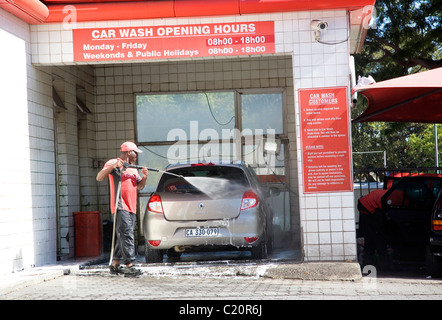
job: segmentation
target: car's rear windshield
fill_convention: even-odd
[[[216,184],[219,186],[232,187],[249,187],[249,182],[243,170],[236,167],[212,165],[206,165],[202,166],[194,166],[172,169],[169,172],[185,177],[181,178],[173,175],[163,174],[158,185],[157,192],[204,192],[204,187]],[[218,182],[223,182],[220,184],[216,183]]]

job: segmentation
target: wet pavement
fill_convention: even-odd
[[[0,296],[4,300],[138,300],[142,299],[155,300],[225,300],[234,301],[247,299],[252,301],[259,300],[311,300],[328,299],[361,300],[369,299],[436,300],[440,301],[442,297],[442,281],[432,279],[384,278],[367,277],[352,281],[334,280],[307,280],[280,278],[271,278],[258,273],[238,272],[230,274],[202,266],[193,268],[199,270],[192,274],[187,271],[183,273],[178,267],[173,274],[159,272],[155,274],[143,267],[145,274],[137,278],[126,278],[122,276],[113,276],[103,269],[89,269],[85,272],[80,270],[68,275],[62,275],[42,282],[29,285]]]
[[[143,275],[137,278],[129,278],[109,274],[107,263],[108,255],[90,262],[82,261],[66,262],[57,266],[48,266],[27,271],[22,274],[20,285],[6,287],[0,278],[0,300],[166,300],[230,300],[229,305],[238,300],[256,301],[269,300],[308,300],[331,299],[356,300],[389,299],[442,300],[442,280],[428,278],[419,270],[409,270],[405,273],[390,274],[378,272],[374,268],[369,275],[363,277],[356,262],[301,262],[296,259],[296,252],[281,252],[272,259],[256,261],[250,260],[248,255],[242,252],[232,253],[225,252],[210,258],[203,254],[185,254],[178,260],[166,259],[163,263],[146,265],[143,261],[143,257],[139,257],[136,266],[144,271]],[[170,309],[172,317],[179,309]],[[182,305],[178,302],[174,304],[177,308]]]

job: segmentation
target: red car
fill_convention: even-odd
[[[385,238],[392,262],[401,264],[409,263],[426,265],[430,274],[435,275],[441,271],[442,241],[442,178],[438,175],[416,175],[402,178],[391,186],[381,199],[382,207],[382,223],[380,235]],[[364,231],[364,226],[360,224],[359,229]]]

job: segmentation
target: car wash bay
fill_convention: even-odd
[[[2,102],[16,106],[7,111],[22,124],[14,127],[25,165],[11,169],[5,181],[14,181],[13,173],[28,177],[28,183],[21,188],[21,202],[16,202],[14,220],[6,221],[8,233],[4,235],[8,247],[3,249],[2,271],[44,264],[75,255],[75,238],[73,212],[100,210],[104,220],[109,219],[108,184],[95,181],[96,173],[106,160],[118,156],[121,143],[128,140],[137,142],[144,151],[139,163],[162,169],[171,160],[211,161],[244,160],[251,164],[265,184],[279,188],[281,192],[274,200],[275,213],[276,246],[301,249],[305,261],[332,260],[354,260],[356,256],[353,195],[352,188],[335,188],[318,193],[305,184],[303,153],[301,146],[301,104],[312,99],[314,104],[324,96],[330,104],[338,101],[345,118],[348,114],[349,74],[349,56],[362,48],[363,5],[373,2],[361,0],[356,6],[341,1],[328,10],[302,8],[280,9],[286,12],[237,14],[233,12],[206,17],[151,17],[137,20],[77,21],[52,20],[48,23],[29,22],[1,9],[0,36],[9,49],[2,53],[2,66],[13,78],[3,79]],[[167,45],[179,45],[183,49],[171,48],[160,42],[154,49],[139,48],[143,41],[126,41],[101,39],[115,35],[111,30],[129,32],[128,37],[136,29],[134,36],[150,36],[151,29],[168,38]],[[258,37],[241,39],[228,36],[211,38],[204,33],[208,25],[222,31],[258,32]],[[152,171],[149,184],[140,195],[140,212],[144,211],[148,195],[153,189],[158,177]],[[203,37],[208,51],[200,56],[188,45]],[[321,32],[319,43],[314,28],[319,21],[327,21],[328,29]],[[15,196],[15,189],[4,187],[5,204]],[[350,144],[350,134],[345,123],[341,128],[347,149]],[[201,37],[186,37],[189,41],[182,41],[183,32],[201,32]],[[263,150],[269,137],[274,140],[274,148]],[[6,137],[12,124],[4,120],[3,129]],[[345,181],[352,181],[350,172]],[[172,37],[168,32],[181,33]],[[11,210],[7,204],[1,210]]]
[[[277,247],[299,247],[299,215],[290,215],[290,199],[296,204],[297,186],[290,187],[290,158],[289,139],[296,141],[294,129],[289,133],[287,118],[294,119],[292,60],[290,56],[280,56],[231,58],[190,61],[153,62],[130,64],[111,64],[82,67],[93,70],[96,107],[83,111],[76,105],[78,138],[88,133],[86,118],[92,117],[96,124],[96,134],[97,154],[108,155],[84,160],[97,169],[109,158],[118,156],[119,145],[126,140],[136,141],[143,151],[138,164],[163,169],[170,163],[180,162],[196,162],[245,161],[253,166],[264,184],[277,187],[282,191],[277,197],[271,198],[275,213],[275,243]],[[160,177],[159,173],[151,172],[146,188],[140,193],[139,222],[143,219],[146,204]],[[104,220],[109,219],[108,186],[106,182],[97,186],[97,201]],[[55,128],[60,133],[57,142],[62,139],[63,115],[68,111],[56,106]],[[263,144],[269,136],[279,144],[277,153],[264,154]],[[80,196],[81,206],[85,209],[92,206],[88,202],[88,190],[80,187],[84,193]],[[58,92],[59,97],[63,96],[61,87],[62,77],[58,76],[54,82],[54,92]],[[61,193],[65,187],[60,177],[58,189]],[[87,143],[80,138],[79,151],[84,150],[80,143]],[[79,97],[81,90],[76,94],[79,101],[85,100]],[[140,229],[139,242],[144,240]],[[295,148],[290,155],[296,159]],[[294,207],[291,212],[300,212]],[[61,152],[57,164],[63,156]]]

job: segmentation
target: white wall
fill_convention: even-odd
[[[74,211],[93,211],[97,210],[95,169],[92,167],[95,156],[95,130],[94,113],[85,115],[78,112],[77,105],[77,85],[84,89],[86,98],[84,102],[91,111],[95,111],[94,106],[95,102],[93,85],[94,81],[93,68],[86,66],[77,67],[73,66],[59,67],[52,66],[37,68],[54,79],[53,83],[66,109],[56,108],[55,122],[56,140],[55,145],[57,166],[53,168],[57,175],[57,180],[59,223],[59,251],[60,259],[65,259],[74,256],[75,248]],[[48,90],[53,90],[51,85]]]
[[[283,50],[293,50],[294,68],[295,103],[297,124],[296,128],[298,152],[298,180],[300,188],[300,214],[303,237],[303,247],[305,261],[322,261],[333,260],[337,261],[350,260],[356,260],[356,251],[353,192],[339,192],[316,194],[303,194],[302,163],[300,138],[298,90],[304,88],[314,88],[344,86],[349,86],[349,43],[345,42],[335,45],[324,45],[313,40],[313,34],[310,24],[311,20],[326,20],[329,25],[328,31],[322,32],[322,42],[339,42],[348,38],[348,18],[345,11],[317,11],[313,12],[301,12],[297,14],[297,20],[293,20],[291,24],[286,19],[282,24],[282,37],[284,46]]]
[[[39,73],[30,63],[29,25],[0,9],[0,42],[2,46],[0,53],[0,106],[2,114],[0,118],[0,146],[3,153],[2,173],[0,177],[0,273],[8,273],[25,268],[56,262],[56,235],[54,170],[52,118],[52,107],[49,90],[45,90],[45,81],[51,82]]]
[[[76,86],[80,85],[85,88],[88,107],[94,111],[93,78],[93,68],[85,66],[79,67],[74,66],[62,67],[53,66],[37,67],[31,64],[30,26],[0,8],[0,11],[0,106],[2,114],[0,118],[0,146],[3,153],[3,169],[0,178],[0,274],[13,272],[37,266],[56,263],[58,253],[63,257],[71,257],[75,254],[74,245],[75,241],[73,211],[96,209],[96,196],[95,171],[92,167],[92,160],[95,156],[95,123],[92,115],[78,117],[76,103]],[[58,172],[55,164],[54,113],[52,94],[53,79],[63,82],[63,92],[60,93],[67,109],[58,125]],[[60,219],[57,218],[56,183],[57,176],[61,182],[58,189]],[[60,224],[59,245],[57,248],[57,219]],[[82,129],[78,131],[77,125],[79,120]]]

